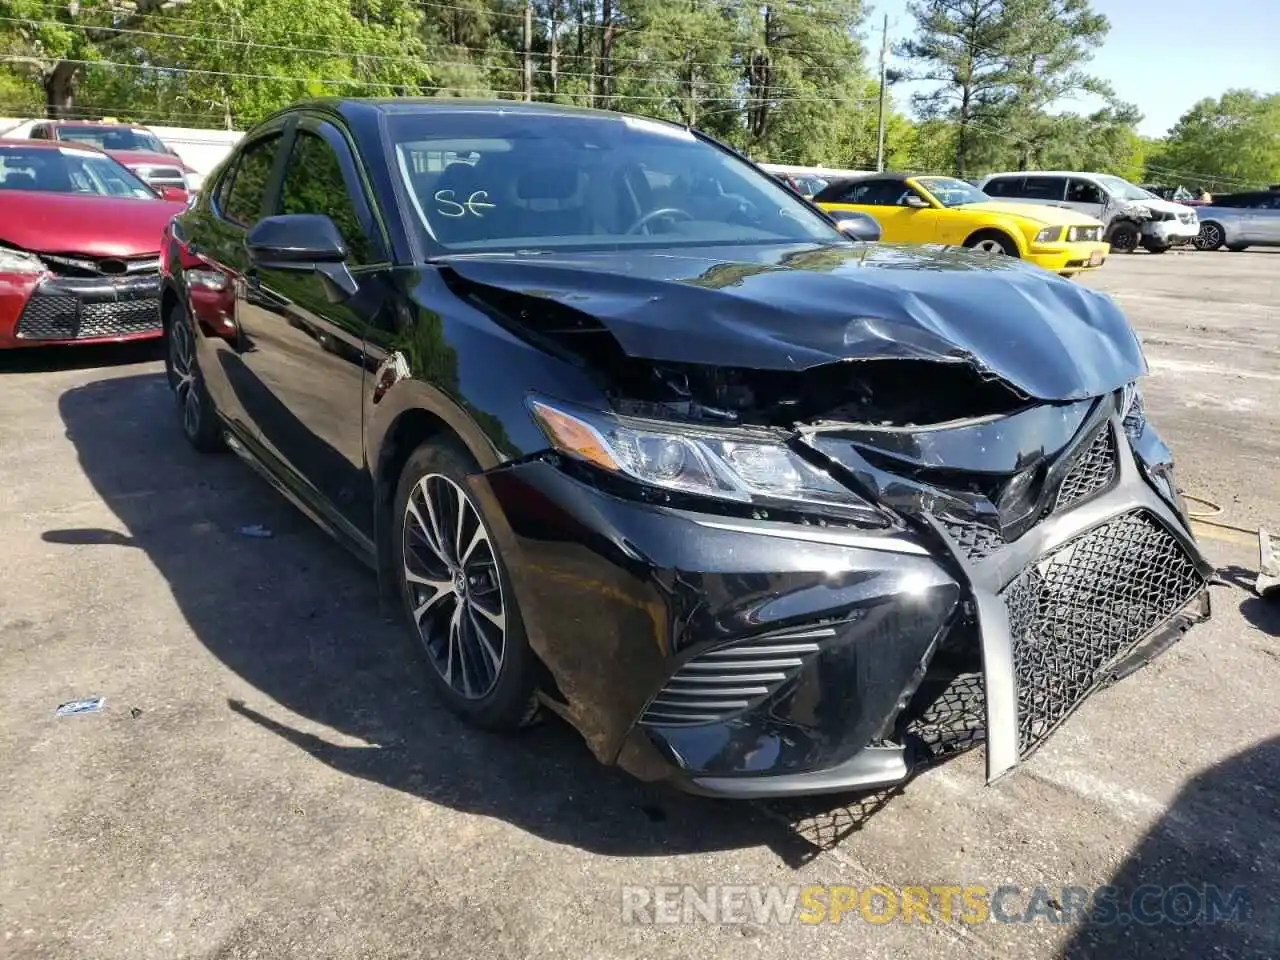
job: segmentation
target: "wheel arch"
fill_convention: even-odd
[[[967,246],[986,236],[990,236],[1004,240],[1012,244],[1020,259],[1026,259],[1028,248],[1022,236],[1020,231],[1013,229],[1008,221],[1001,220],[983,225],[973,230],[964,238],[963,245]]]

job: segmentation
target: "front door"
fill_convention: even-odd
[[[1066,200],[1068,207],[1105,223],[1103,213],[1107,198],[1101,188],[1095,183],[1090,180],[1072,177],[1068,182]]]
[[[253,346],[243,357],[259,389],[252,416],[260,441],[286,469],[301,496],[313,502],[344,533],[362,540],[372,537],[373,497],[364,458],[363,425],[364,346],[367,330],[391,300],[385,287],[388,280],[386,244],[356,171],[356,160],[339,130],[325,123],[302,119],[293,135],[273,212],[281,214],[325,214],[335,223],[349,250],[348,266],[360,285],[356,296],[338,303],[320,275],[251,267],[246,272],[240,308],[242,333]]]
[[[880,224],[883,241],[924,243],[936,241],[936,231],[938,210],[900,178],[873,178],[851,182],[834,202],[824,203],[823,208],[837,217],[844,210],[860,212],[869,215]],[[911,205],[911,197],[920,206]]]

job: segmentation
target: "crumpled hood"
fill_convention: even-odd
[[[867,245],[709,248],[669,254],[646,251],[570,254],[451,255],[434,261],[482,292],[485,287],[553,300],[598,320],[632,358],[794,372],[842,360],[902,359],[968,363],[1037,400],[1077,400],[1107,393],[1144,374],[1146,368],[1138,340],[1123,314],[1107,297],[1023,262],[955,248],[871,244]]]

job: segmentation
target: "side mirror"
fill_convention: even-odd
[[[880,240],[882,233],[880,225],[872,217],[864,215],[855,215],[843,217],[835,222],[836,230],[850,239],[860,242],[876,242]]]
[[[166,201],[186,203],[188,199],[188,192],[180,187],[170,186],[165,186],[160,188],[160,195],[162,199]]]
[[[332,298],[338,301],[355,295],[359,286],[347,267],[348,250],[337,228],[328,216],[313,214],[294,214],[268,217],[261,220],[248,232],[245,241],[250,262],[255,268],[303,273],[316,273],[326,280]]]
[[[924,199],[913,193],[910,193],[905,196],[904,205],[911,208],[920,209],[930,208],[930,206]]]

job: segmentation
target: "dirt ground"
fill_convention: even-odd
[[[728,957],[1280,957],[1280,606],[1250,595],[1257,545],[1248,533],[1201,526],[1205,548],[1229,585],[1212,588],[1216,616],[1148,668],[1096,696],[1029,762],[993,786],[984,785],[981,750],[929,771],[893,795],[787,804],[725,803],[680,796],[596,765],[574,733],[551,721],[514,740],[466,730],[414,684],[398,626],[380,616],[373,577],[232,457],[199,457],[182,442],[155,351],[113,350],[0,357],[0,690],[0,956],[17,958]],[[1280,252],[1118,256],[1086,283],[1115,295],[1143,337],[1152,372],[1145,385],[1147,410],[1177,455],[1183,487],[1221,507],[1219,522],[1280,530]],[[971,885],[1046,888],[1185,884],[1247,889],[1248,915],[1225,924],[1083,926],[1042,917],[1031,923],[867,922],[850,913],[840,924],[623,923],[624,885]],[[59,702],[105,695],[103,712],[55,719]],[[238,532],[257,523],[274,532],[269,540]]]

